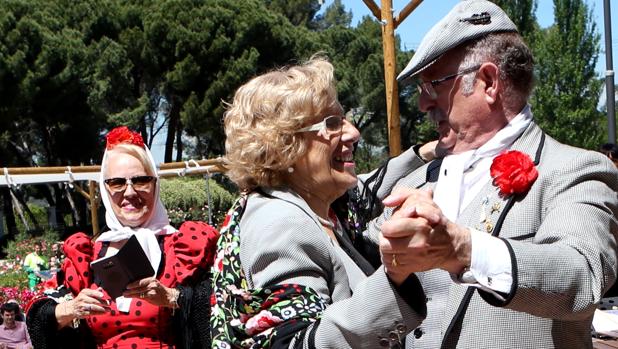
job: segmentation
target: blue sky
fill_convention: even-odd
[[[402,48],[408,50],[417,48],[424,34],[452,8],[460,0],[424,0],[399,26],[395,31],[402,39]],[[586,0],[589,8],[593,10],[593,17],[597,24],[597,29],[601,35],[600,47],[601,51],[596,68],[599,76],[603,76],[606,68],[604,28],[603,0]],[[539,0],[536,15],[541,27],[547,27],[553,23],[553,0]],[[614,70],[618,70],[618,2],[612,0],[611,12],[612,18],[613,66]],[[347,10],[351,10],[354,17],[353,26],[364,16],[368,15],[373,16],[362,0],[341,0]],[[394,13],[398,14],[401,10],[411,0],[392,0]],[[322,8],[332,4],[333,0],[326,0]],[[374,0],[379,7],[381,0]]]

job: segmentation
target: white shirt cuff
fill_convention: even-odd
[[[499,298],[504,298],[495,292],[509,294],[513,281],[512,276],[512,267],[510,254],[505,242],[484,232],[472,229],[469,229],[471,234],[472,252],[470,268],[457,277],[453,278],[456,283],[476,287],[493,294]]]

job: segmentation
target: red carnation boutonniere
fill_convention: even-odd
[[[122,143],[132,144],[140,147],[144,148],[144,142],[142,137],[139,133],[131,131],[128,127],[124,126],[113,128],[107,135],[106,138],[107,142],[106,149],[111,149],[115,146]]]
[[[500,189],[500,193],[505,196],[527,192],[538,177],[538,172],[533,162],[528,155],[518,151],[507,151],[499,155],[494,159],[490,168],[490,173],[493,179],[493,183]]]

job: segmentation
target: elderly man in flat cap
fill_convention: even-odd
[[[533,57],[513,23],[499,7],[489,1],[469,0],[458,3],[424,38],[413,58],[398,78],[402,82],[417,82],[419,92],[419,106],[437,125],[440,135],[440,146],[447,154],[444,158],[432,161],[401,180],[397,186],[408,189],[395,191],[385,202],[388,207],[369,227],[371,233],[378,235],[384,264],[394,278],[412,271],[417,273],[426,294],[428,317],[408,338],[407,348],[592,348],[590,328],[594,311],[603,294],[614,282],[617,272],[618,196],[618,173],[614,165],[601,154],[561,144],[542,131],[534,121],[533,112],[527,102],[533,86]],[[414,246],[417,254],[403,253],[408,246]]]

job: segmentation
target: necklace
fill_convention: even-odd
[[[334,223],[329,219],[325,219],[319,216],[316,217],[318,217],[318,221],[324,226],[330,228],[331,230],[334,229]]]

